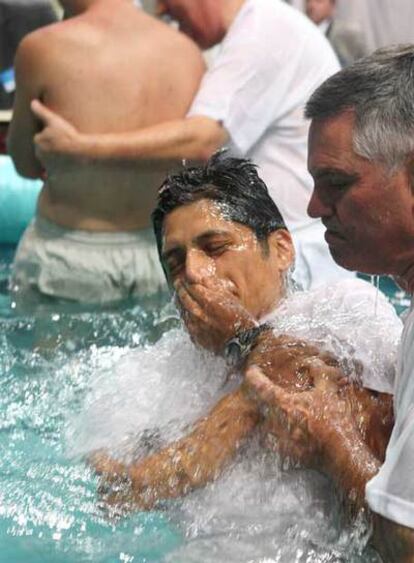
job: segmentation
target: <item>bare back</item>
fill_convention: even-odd
[[[39,96],[46,105],[70,121],[81,131],[87,133],[112,133],[132,131],[185,116],[196,91],[204,70],[204,64],[197,47],[186,37],[123,0],[103,0],[96,3],[84,14],[48,27],[33,34],[32,42],[37,50],[39,62],[36,68]],[[55,222],[73,228],[92,230],[132,230],[147,227],[158,187],[166,171],[153,172],[145,171],[142,164],[114,162],[82,162],[55,157],[46,163],[48,178],[39,201],[39,213]]]

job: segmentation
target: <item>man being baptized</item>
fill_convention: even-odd
[[[101,450],[92,457],[92,464],[101,476],[107,503],[150,510],[163,500],[178,497],[217,478],[252,434],[261,433],[266,437],[267,411],[262,409],[244,382],[244,374],[259,369],[286,391],[308,393],[315,390],[328,402],[339,395],[344,406],[343,425],[350,425],[368,448],[382,459],[392,426],[392,394],[394,353],[401,329],[401,324],[392,307],[372,286],[361,280],[351,279],[323,286],[306,293],[287,294],[288,273],[294,261],[294,250],[290,234],[276,206],[252,164],[248,160],[232,158],[217,154],[204,166],[187,168],[167,179],[161,188],[153,219],[161,261],[187,331],[196,346],[225,359],[227,375],[209,412],[201,411],[188,432],[148,455],[124,462]],[[301,453],[312,457],[314,468],[324,472],[324,451]],[[281,414],[279,438],[273,445],[285,456],[291,455],[283,439],[283,418]],[[198,377],[196,372],[183,375],[190,381]],[[339,464],[336,474],[338,486],[342,478]],[[179,420],[181,412],[173,412],[171,416]],[[170,401],[166,399],[162,408],[168,410]],[[273,434],[276,416],[272,413]],[[218,369],[213,360],[210,369]],[[322,417],[319,424],[326,425],[326,420]]]

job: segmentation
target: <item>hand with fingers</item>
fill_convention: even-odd
[[[81,148],[82,144],[82,135],[76,128],[63,118],[48,108],[38,100],[32,100],[31,105],[31,110],[36,117],[43,125],[41,131],[34,136],[34,141],[38,158],[43,162],[48,155],[52,155],[81,156],[82,152]]]
[[[347,424],[353,424],[351,411],[348,402],[341,394],[345,385],[342,371],[337,367],[328,365],[324,360],[315,356],[303,361],[302,365],[307,367],[310,387],[303,391],[286,390],[282,384],[273,383],[258,366],[248,366],[245,379],[245,390],[259,403],[265,418],[263,429],[282,456],[302,465],[323,469],[328,462],[326,458],[335,439],[335,432]]]
[[[121,513],[138,508],[144,510],[152,508],[157,500],[157,472],[150,466],[148,472],[145,463],[133,465],[129,466],[112,458],[107,452],[101,450],[96,452],[87,459],[89,463],[100,478],[100,482],[98,488],[98,492],[103,502],[107,508],[111,508],[115,514]]]
[[[206,277],[199,283],[187,283],[180,281],[175,284],[176,298],[183,320],[194,342],[200,346],[217,354],[221,354],[226,344],[237,332],[254,327],[258,324],[249,312],[243,308],[238,300],[220,280]]]
[[[272,331],[268,331],[258,338],[255,346],[249,355],[246,365],[246,369],[250,366],[258,366],[272,382],[281,385],[285,390],[296,391],[310,390],[313,386],[312,365],[315,372],[315,362],[319,360],[321,362],[320,366],[338,368],[339,364],[337,359],[329,353],[321,351],[317,346],[300,339],[287,335],[279,335]],[[340,370],[329,372],[341,375],[340,380],[347,381]]]

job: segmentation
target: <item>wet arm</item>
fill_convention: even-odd
[[[131,502],[141,508],[149,509],[160,500],[178,497],[187,493],[194,488],[201,487],[211,480],[215,479],[234,456],[242,442],[251,432],[259,420],[258,408],[238,390],[222,399],[207,416],[199,421],[191,434],[138,463],[127,466],[100,459],[95,466],[98,472],[103,473],[105,479],[123,475],[127,477],[130,487],[126,493],[109,495],[108,501],[112,504]]]
[[[372,479],[380,469],[382,463],[370,449],[352,420],[345,418],[330,428],[325,422],[321,423],[325,427],[320,429],[321,436],[329,435],[323,438],[322,470],[330,476],[345,497],[351,509],[358,510],[366,507],[365,494],[365,487],[368,481]]]
[[[30,109],[30,100],[41,95],[41,88],[36,70],[37,64],[36,50],[29,36],[21,43],[17,52],[15,61],[16,93],[14,104],[12,121],[9,130],[7,141],[8,152],[12,158],[19,175],[30,178],[40,178],[44,168],[35,155],[35,149],[33,138],[39,129],[39,125]]]
[[[382,462],[371,449],[366,439],[364,427],[365,422],[355,410],[355,398],[350,385],[339,388],[333,378],[341,376],[341,370],[333,366],[326,365],[320,358],[315,358],[310,365],[310,377],[315,384],[308,391],[292,392],[280,384],[275,383],[259,368],[255,366],[247,368],[245,389],[268,409],[265,424],[266,430],[286,443],[285,454],[306,465],[311,466],[329,475],[344,495],[350,508],[358,510],[365,506],[365,485],[378,471]]]
[[[375,476],[382,464],[370,451],[363,440],[354,431],[350,431],[345,427],[335,436],[330,445],[330,461],[325,469],[345,495],[351,506],[356,509],[366,508],[365,493],[365,487],[368,481]],[[384,563],[414,563],[414,530],[400,525],[385,518],[376,513],[371,512],[374,530],[371,542],[381,556]]]
[[[385,563],[414,563],[414,530],[397,524],[377,514],[373,514],[374,526],[373,544],[381,555]]]

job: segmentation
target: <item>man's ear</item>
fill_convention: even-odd
[[[295,256],[295,252],[292,238],[288,230],[284,229],[279,229],[269,234],[268,241],[270,253],[270,257],[277,260],[279,271],[286,271],[294,262]]]

